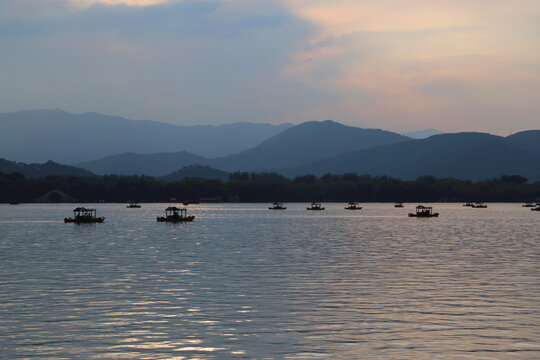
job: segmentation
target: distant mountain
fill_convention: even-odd
[[[174,172],[166,176],[162,177],[163,180],[170,182],[174,181],[178,181],[184,178],[192,178],[213,179],[217,179],[225,181],[228,180],[230,173],[208,167],[209,166],[195,165],[189,165],[191,166],[186,166],[181,169]]]
[[[422,139],[430,137],[430,136],[444,134],[441,131],[433,129],[425,129],[427,130],[423,130],[405,133],[402,135],[415,139]]]
[[[507,143],[525,150],[530,151],[536,152],[536,154],[540,156],[540,130],[527,130],[529,131],[524,131],[516,133],[507,137],[506,138]],[[540,167],[540,164],[536,165]]]
[[[241,123],[213,126],[180,126],[144,120],[136,121],[94,113],[89,113],[78,115],[59,110],[31,110],[12,113],[0,113],[0,157],[27,162],[41,162],[51,159],[62,163],[73,164],[102,158],[110,155],[129,152],[147,153],[188,151],[202,156],[213,157],[236,153],[255,146],[261,142],[291,127],[291,124],[274,125],[266,124]]]
[[[41,164],[32,163],[32,164],[19,163],[3,159],[0,159],[0,172],[8,174],[16,172],[21,173],[26,177],[35,178],[43,177],[51,175],[68,176],[72,175],[77,176],[90,176],[94,174],[87,170],[75,167],[59,164],[51,161]]]
[[[540,155],[536,147],[540,142],[540,131],[516,134],[508,138],[480,133],[463,133],[436,135],[426,139],[404,142],[352,152],[316,162],[303,166],[283,170],[282,173],[291,176],[303,174],[310,174],[321,175],[327,173],[339,174],[350,173],[377,175],[385,175],[405,179],[412,179],[425,175],[432,175],[439,178],[451,177],[460,179],[479,180],[498,177],[507,174],[516,174],[526,177],[530,180],[540,180]]]
[[[80,167],[91,171],[96,174],[101,175],[107,174],[132,175],[165,176],[178,169],[188,165],[199,164],[205,164],[209,161],[205,158],[183,151],[182,152],[168,153],[141,154],[127,153],[109,156],[102,159],[76,164]]]
[[[210,166],[227,171],[249,171],[270,170],[298,166],[337,155],[361,149],[393,143],[410,141],[410,138],[394,133],[377,129],[364,129],[345,125],[328,120],[320,122],[313,121],[300,124],[284,131],[265,141],[253,148],[234,155],[213,159],[209,162]]]

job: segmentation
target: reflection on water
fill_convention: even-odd
[[[407,218],[413,203],[400,210],[391,204],[365,204],[362,211],[347,212],[342,204],[324,204],[327,210],[313,213],[305,210],[305,204],[287,204],[289,210],[277,212],[267,210],[268,204],[219,204],[190,206],[196,222],[185,224],[157,223],[154,218],[162,213],[164,204],[143,204],[143,209],[126,209],[124,204],[96,204],[106,223],[80,226],[62,223],[72,205],[24,205],[15,208],[0,204],[0,346],[3,358],[76,359],[284,359],[334,358],[345,359],[540,359],[540,235],[540,215],[516,204],[490,204],[488,209],[461,208],[461,204],[434,204],[441,217],[434,219]]]

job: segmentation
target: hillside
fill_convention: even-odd
[[[190,178],[213,179],[217,179],[225,181],[228,180],[230,173],[226,172],[208,167],[209,166],[193,165],[189,165],[191,166],[186,166],[166,176],[162,177],[163,180],[170,182],[182,180],[184,178]]]
[[[527,130],[529,131],[524,131],[516,133],[507,137],[506,139],[507,143],[525,150],[530,151],[536,152],[536,154],[540,156],[540,130]]]
[[[67,176],[71,175],[80,176],[88,176],[95,175],[91,172],[80,168],[59,164],[51,161],[41,164],[32,163],[32,164],[19,163],[3,159],[0,159],[0,172],[5,174],[16,173],[22,173],[25,177],[36,178],[52,175]]]
[[[142,154],[128,153],[109,156],[98,160],[76,164],[80,167],[91,171],[96,174],[102,175],[107,174],[130,175],[164,176],[178,169],[188,165],[199,164],[204,164],[209,161],[205,158],[183,151],[182,152],[168,153]]]
[[[399,143],[344,154],[295,168],[283,169],[282,173],[291,176],[302,174],[312,174],[321,175],[327,173],[339,174],[348,173],[379,175],[386,175],[403,179],[412,179],[425,175],[432,175],[439,178],[451,177],[460,179],[477,180],[492,178],[507,174],[516,174],[526,177],[530,180],[540,180],[540,157],[533,147],[534,141],[530,141],[530,145],[526,145],[525,141],[520,142],[521,146],[516,146],[517,137],[507,138],[481,133],[458,133],[438,135],[425,139]]]
[[[94,113],[89,113],[78,115],[59,110],[31,110],[12,113],[0,113],[0,157],[22,162],[43,162],[50,159],[67,164],[74,164],[102,158],[111,155],[132,152],[146,154],[151,153],[187,151],[202,156],[213,157],[236,153],[252,147],[292,126],[288,123],[276,126],[268,124],[238,123],[213,126],[180,126],[144,120],[137,121]]]
[[[286,130],[265,141],[253,148],[237,154],[210,160],[210,166],[227,171],[246,171],[269,170],[297,166],[349,152],[362,149],[399,142],[410,141],[407,137],[394,133],[377,129],[364,129],[345,125],[328,120],[321,122],[306,122]]]

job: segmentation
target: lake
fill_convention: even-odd
[[[155,220],[169,204],[142,204],[142,209],[127,209],[124,204],[85,204],[107,218],[103,224],[69,225],[63,222],[77,204],[42,204],[0,205],[0,347],[3,359],[438,359],[540,359],[540,214],[518,204],[488,204],[488,209],[474,209],[455,204],[429,204],[441,215],[437,218],[407,218],[416,204],[406,204],[402,210],[387,203],[365,203],[362,210],[346,211],[343,203],[325,203],[326,211],[306,211],[306,203],[286,204],[288,210],[270,211],[267,204],[212,204],[188,205],[189,213],[196,216],[194,223],[159,223]]]

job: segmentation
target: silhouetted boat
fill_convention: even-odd
[[[18,205],[21,203],[17,202],[10,202],[9,205]]]
[[[536,205],[534,203],[530,202],[527,202],[523,204],[522,207],[527,207],[534,208]]]
[[[200,204],[200,201],[196,200],[187,200],[183,202],[183,205],[187,206],[191,204]]]
[[[344,208],[347,210],[358,210],[362,209],[362,206],[355,202],[349,202],[347,207]]]
[[[433,213],[433,211],[432,207],[427,207],[420,205],[419,204],[416,208],[416,212],[414,213],[409,213],[408,216],[411,217],[438,217],[439,213]]]
[[[320,206],[322,205],[319,203],[313,202],[310,207],[307,208],[307,210],[324,210],[325,208]]]
[[[269,207],[270,210],[283,210],[288,209],[281,203],[275,202],[274,201],[273,206]]]
[[[187,209],[183,208],[172,207],[168,207],[165,211],[166,214],[165,217],[158,217],[155,219],[159,222],[190,222],[194,220],[195,216],[192,215],[188,216],[187,213]]]
[[[127,208],[141,208],[141,205],[135,202],[130,202],[130,204],[125,207]]]
[[[395,203],[394,206],[396,208],[402,208],[404,207],[403,203],[399,202],[397,203]]]
[[[96,209],[89,209],[82,207],[78,207],[73,210],[74,213],[73,218],[69,217],[64,219],[65,223],[100,223],[104,221],[106,217],[96,217]]]
[[[540,211],[540,203],[537,203],[532,209],[531,207],[531,211]]]
[[[487,208],[487,205],[483,203],[479,202],[475,203],[471,206],[474,208]]]

